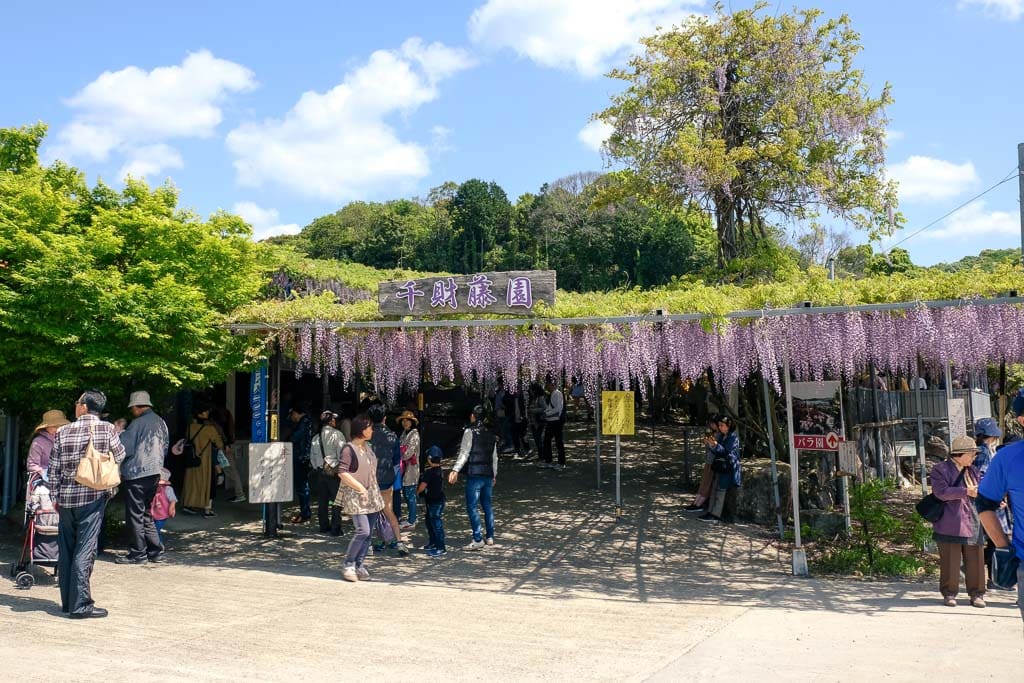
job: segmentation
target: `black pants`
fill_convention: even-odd
[[[59,551],[58,566],[58,582],[63,613],[87,614],[92,611],[94,603],[91,597],[90,581],[96,555],[98,537],[105,510],[107,499],[103,497],[85,506],[70,508],[61,508],[59,518],[58,547]]]
[[[128,558],[139,559],[157,555],[164,550],[151,514],[151,505],[158,488],[159,474],[136,479],[124,481],[126,525],[128,540]]]
[[[512,424],[511,429],[513,445],[517,454],[521,456],[525,454],[526,448],[525,438],[527,425],[524,421],[517,422],[513,421]]]
[[[565,465],[565,450],[563,438],[564,423],[560,421],[545,422],[543,457],[544,461],[548,463],[552,463],[553,455],[551,445],[553,439],[558,449],[558,461],[559,465]]]
[[[402,497],[401,487],[397,490],[393,490],[392,501],[392,506],[396,519],[401,519],[402,515]],[[398,534],[399,530],[395,529],[395,533]]]
[[[338,477],[325,474],[321,469],[310,475],[317,478],[315,489],[318,503],[317,512],[319,531],[324,532],[330,532],[335,535],[341,535],[341,511],[340,506],[330,504],[336,499],[339,489],[340,481]]]

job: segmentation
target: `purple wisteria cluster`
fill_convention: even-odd
[[[580,377],[590,398],[597,397],[599,379],[637,388],[643,395],[659,374],[678,373],[682,379],[699,380],[711,368],[716,381],[725,388],[761,372],[779,391],[783,364],[787,358],[795,379],[808,380],[853,376],[873,362],[878,370],[916,374],[918,358],[934,369],[949,361],[959,370],[980,370],[991,362],[1024,362],[1024,308],[1010,305],[964,305],[946,308],[918,308],[897,312],[859,312],[771,317],[711,324],[708,330],[698,320],[583,326],[537,327],[528,331],[500,328],[337,330],[329,323],[310,323],[295,332],[285,331],[277,339],[284,353],[297,357],[296,374],[307,370],[340,376],[348,386],[359,374],[391,400],[403,389],[417,388],[422,378],[434,382],[501,378],[508,388],[546,376]]]

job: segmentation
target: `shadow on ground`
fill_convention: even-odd
[[[503,458],[495,491],[497,544],[479,553],[457,550],[470,539],[461,485],[448,487],[449,502],[445,518],[451,553],[434,560],[417,550],[408,559],[387,555],[368,561],[374,581],[561,599],[592,599],[640,602],[769,605],[787,608],[861,612],[900,609],[903,605],[889,582],[883,598],[872,582],[800,581],[789,577],[789,557],[779,551],[769,530],[748,524],[710,525],[682,512],[691,497],[676,487],[682,472],[682,429],[659,427],[654,439],[648,425],[638,428],[638,437],[623,439],[621,457],[623,519],[615,520],[614,442],[606,437],[603,443],[602,487],[596,491],[592,423],[571,423],[567,427],[569,468],[560,473]],[[257,505],[218,503],[219,516],[213,519],[180,515],[168,527],[168,561],[178,565],[261,571],[298,576],[337,579],[352,526],[346,519],[341,539],[317,533],[315,525],[286,526],[279,538],[263,538]],[[410,545],[416,548],[427,541],[422,521],[412,533]],[[906,591],[921,590],[921,584],[906,583]],[[5,561],[12,550],[9,546],[2,549]]]

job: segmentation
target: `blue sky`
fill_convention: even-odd
[[[261,235],[291,231],[351,200],[422,196],[441,182],[477,177],[498,182],[512,198],[577,170],[601,170],[600,131],[585,125],[620,86],[601,75],[628,55],[638,36],[711,4],[696,0],[486,0],[425,3],[402,0],[380,3],[180,2],[173,4],[98,2],[8,2],[0,29],[0,58],[9,66],[0,73],[0,127],[43,121],[51,125],[45,158],[63,158],[114,185],[129,171],[157,184],[169,176],[181,189],[183,203],[205,215],[219,208],[242,212]],[[889,173],[901,180],[901,205],[911,233],[1014,171],[1017,143],[1024,141],[1024,84],[1018,47],[1024,43],[1024,0],[919,0],[903,2],[819,2],[828,16],[848,12],[865,45],[859,64],[876,87],[890,81],[896,102],[890,109]],[[903,245],[923,265],[1020,243],[1016,182],[1012,180]]]

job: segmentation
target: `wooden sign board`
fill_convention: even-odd
[[[378,286],[379,309],[382,315],[421,317],[459,313],[480,314],[508,314],[522,316],[538,315],[535,311],[538,303],[543,301],[549,307],[555,304],[556,271],[508,271],[426,278],[411,280],[381,282]]]
[[[249,443],[249,501],[253,503],[273,503],[290,502],[293,498],[292,444],[288,442],[273,442],[269,443]]]
[[[861,471],[861,462],[858,453],[856,442],[841,442],[838,447],[838,457],[837,476],[849,476],[857,478]]]
[[[630,391],[603,391],[601,397],[602,402],[601,407],[602,433],[608,435],[635,435],[635,411],[634,393]]]

